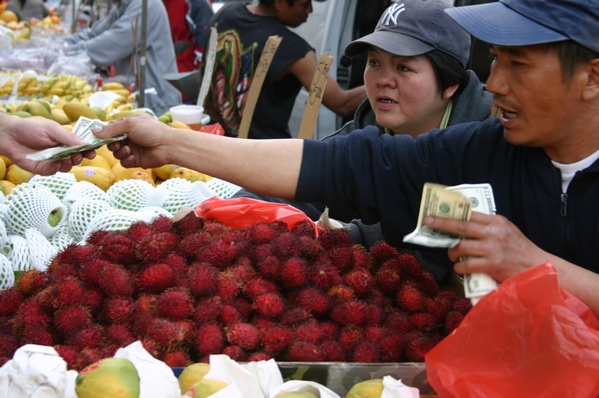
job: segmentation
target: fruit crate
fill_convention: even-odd
[[[365,363],[319,362],[315,363],[299,362],[278,362],[277,364],[285,381],[294,380],[304,380],[316,382],[325,386],[340,396],[345,397],[350,388],[356,383],[366,380],[391,376],[399,380],[404,384],[419,389],[421,396],[436,397],[435,393],[427,380],[425,363]],[[172,368],[177,377],[184,368]]]

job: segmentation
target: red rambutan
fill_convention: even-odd
[[[172,217],[165,215],[160,215],[155,217],[151,220],[150,224],[154,230],[158,233],[168,232],[172,232],[174,227],[173,226],[173,222]]]
[[[67,370],[73,370],[76,363],[79,355],[79,351],[72,347],[64,345],[55,345],[53,347],[58,354],[67,364]]]
[[[338,340],[339,343],[344,350],[349,351],[353,350],[356,344],[361,341],[365,338],[365,333],[363,328],[351,324],[345,326],[340,329]]]
[[[159,293],[175,285],[176,280],[176,276],[173,269],[169,264],[161,263],[156,263],[148,266],[139,272],[137,276],[137,284],[141,292],[154,293]]]
[[[342,285],[337,285],[333,286],[328,290],[327,294],[335,304],[336,303],[352,300],[356,298],[354,291],[349,286],[341,284]]]
[[[401,281],[401,277],[398,269],[385,265],[385,264],[379,268],[374,278],[377,288],[387,294],[391,295],[395,295]]]
[[[263,316],[273,318],[279,317],[284,311],[286,306],[283,298],[281,294],[277,292],[269,292],[258,295],[254,300],[252,306],[256,313]]]
[[[373,266],[374,261],[373,258],[365,247],[359,244],[356,244],[352,246],[354,268],[364,268],[370,270]]]
[[[270,223],[264,222],[255,222],[250,228],[250,241],[254,244],[260,245],[261,244],[268,243],[274,239],[279,233]]]
[[[105,336],[104,329],[98,325],[91,325],[74,332],[66,337],[64,343],[73,347],[78,350],[82,350],[86,348],[102,348],[105,343]]]
[[[450,334],[453,330],[457,328],[462,321],[464,316],[461,312],[457,311],[449,311],[446,315],[443,324],[443,331],[446,335]]]
[[[8,357],[12,358],[15,352],[19,347],[19,343],[17,339],[14,335],[4,333],[0,335],[0,357]]]
[[[97,245],[97,249],[101,251],[103,258],[111,262],[121,264],[128,264],[134,262],[136,259],[135,249],[136,245],[136,240],[126,236],[126,232],[120,231],[113,231],[103,239],[101,246]]]
[[[179,242],[179,238],[174,232],[161,232],[143,236],[137,243],[135,247],[135,253],[138,260],[144,262],[157,262],[161,261],[170,253],[177,249]]]
[[[301,254],[300,250],[298,237],[294,234],[290,232],[283,232],[274,239],[272,243],[273,250],[276,256],[283,260],[292,257],[299,257]]]
[[[404,354],[407,361],[412,362],[424,362],[425,354],[433,348],[437,344],[430,337],[424,336],[412,340],[408,342],[405,347]]]
[[[352,356],[352,361],[359,363],[375,363],[380,361],[380,349],[377,343],[369,340],[365,340],[358,343],[355,347]]]
[[[299,324],[295,329],[296,338],[297,340],[306,341],[311,343],[318,344],[325,336],[318,322],[314,320]]]
[[[345,325],[350,324],[359,326],[365,323],[367,319],[367,306],[362,300],[352,300],[335,304],[331,309],[330,316],[332,320],[340,325]]]
[[[396,295],[395,300],[396,305],[400,308],[410,312],[418,312],[424,310],[424,297],[415,284],[411,283],[408,281],[402,284],[399,288]]]
[[[22,274],[15,284],[16,288],[26,297],[30,296],[36,293],[41,289],[45,282],[47,274],[36,269],[31,269]]]
[[[12,286],[8,288],[0,291],[0,316],[10,316],[16,313],[18,309],[20,304],[25,300],[25,296],[20,292],[16,286]]]
[[[145,313],[138,313],[133,320],[133,325],[132,329],[134,336],[146,336],[149,328],[154,318],[153,314]]]
[[[385,241],[379,241],[370,246],[369,250],[371,255],[373,259],[378,265],[383,263],[392,257],[397,255],[398,253],[397,249]]]
[[[313,343],[308,342],[304,341],[293,341],[289,346],[287,351],[286,358],[288,361],[297,362],[322,362],[325,358],[324,353],[319,346]]]
[[[112,232],[111,231],[103,230],[95,230],[90,233],[87,238],[86,241],[87,244],[93,246],[99,245],[101,246],[103,239]]]
[[[322,315],[326,313],[329,309],[330,305],[330,301],[326,294],[319,289],[311,287],[307,287],[300,290],[295,294],[294,301],[296,305],[301,307],[308,311],[309,313],[317,315]]]
[[[211,264],[218,269],[224,269],[232,265],[238,256],[244,252],[248,243],[238,240],[233,237],[228,235],[217,238],[209,244],[205,246],[201,251],[199,258]]]
[[[342,284],[343,280],[338,269],[332,265],[327,255],[321,255],[309,266],[308,275],[309,282],[320,289],[326,291],[334,285]]]
[[[235,298],[240,293],[243,286],[243,281],[238,280],[233,274],[225,272],[221,272],[217,278],[217,295],[224,300],[231,300]]]
[[[100,319],[107,324],[117,324],[130,325],[134,316],[136,308],[136,304],[131,297],[114,297],[105,299],[101,310]]]
[[[199,356],[203,356],[215,354],[220,354],[224,347],[225,343],[225,334],[222,327],[215,323],[208,323],[201,326],[197,331],[194,338],[194,347]]]
[[[196,305],[195,305],[193,317],[194,322],[198,325],[218,320],[222,311],[222,301],[220,297],[216,296],[212,296],[197,300]]]
[[[183,289],[177,289],[173,290],[169,290],[165,291],[158,296],[156,304],[156,312],[157,316],[173,320],[182,320],[191,317],[194,311],[194,302],[189,292]]]
[[[211,296],[216,292],[217,286],[218,270],[208,263],[204,262],[194,262],[188,270],[187,279],[187,285],[194,296],[198,297],[207,296]]]
[[[44,328],[50,326],[51,318],[41,305],[34,299],[27,299],[21,303],[14,318],[13,326],[17,334],[24,329],[30,327],[37,328],[35,327]]]
[[[226,271],[228,271],[235,275],[236,278],[240,280],[248,281],[257,277],[258,277],[258,273],[254,267],[251,259],[245,255],[236,259],[234,264]]]
[[[165,364],[172,368],[178,368],[176,367],[184,368],[188,365],[192,363],[192,362],[188,355],[185,351],[181,350],[177,350],[175,351],[167,352],[163,354],[162,360]]]
[[[77,358],[73,365],[73,370],[80,371],[91,365],[104,358],[104,353],[101,349],[97,348],[86,348],[82,350],[77,350],[78,354]]]
[[[414,326],[411,320],[409,315],[405,312],[400,310],[394,310],[389,313],[384,322],[384,326],[393,331],[399,333],[407,333],[414,330]]]
[[[307,265],[303,259],[298,257],[293,257],[288,259],[282,264],[280,277],[283,284],[287,287],[299,287],[305,284],[308,278],[308,269]]]
[[[400,362],[402,358],[402,354],[405,346],[405,342],[404,338],[400,334],[392,333],[382,338],[379,342],[379,344],[381,355],[381,360],[384,362]]]
[[[320,321],[320,326],[323,332],[324,336],[326,336],[333,339],[337,338],[338,334],[339,334],[340,326],[337,324],[331,321],[326,320],[321,322]]]
[[[143,238],[154,233],[155,232],[151,225],[144,221],[137,221],[132,223],[126,231],[127,236],[128,236],[137,242]]]
[[[370,272],[365,269],[361,268],[357,268],[350,271],[343,276],[344,282],[355,291],[358,296],[362,296],[368,293],[373,289],[375,285],[374,280]]]
[[[342,272],[351,268],[354,260],[354,256],[352,247],[344,246],[346,247],[338,247],[332,248],[329,252],[329,257],[333,265]]]
[[[261,330],[260,333],[264,351],[274,355],[278,354],[284,351],[295,338],[295,335],[292,329],[283,325],[276,325],[270,328]]]
[[[173,223],[173,228],[180,237],[184,237],[193,233],[201,231],[204,225],[204,218],[196,215],[195,212],[191,211],[177,221]]]
[[[247,357],[247,353],[242,347],[235,345],[230,345],[223,348],[222,353],[223,354],[228,356],[233,360],[238,362],[245,361]]]
[[[417,282],[420,288],[420,291],[426,296],[431,297],[435,297],[439,293],[440,289],[439,285],[432,274],[426,270],[422,270],[422,271]]]
[[[278,292],[278,285],[271,281],[258,277],[246,282],[243,288],[244,295],[251,299],[253,299],[262,294],[272,292]]]
[[[65,307],[57,310],[53,315],[53,323],[56,330],[61,336],[65,337],[76,331],[90,326],[93,322],[93,318],[87,309],[81,306],[73,306],[69,307]]]
[[[84,288],[80,281],[73,277],[68,277],[59,284],[55,284],[55,308],[62,308],[70,306],[76,304],[80,303],[82,299]]]
[[[349,234],[347,230],[341,229],[336,229],[334,230],[331,229],[327,230],[321,230],[319,233],[318,239],[321,244],[326,251],[329,251],[335,248],[344,247],[351,247],[353,243]]]
[[[158,344],[165,351],[169,351],[177,349],[181,347],[191,331],[190,325],[183,323],[161,318],[154,318],[148,326],[147,335]]]
[[[270,354],[262,351],[256,351],[258,352],[254,352],[249,355],[247,361],[250,362],[267,361],[271,359],[272,357]]]
[[[230,303],[235,306],[241,315],[243,319],[249,319],[252,314],[252,304],[250,301],[243,297],[237,297]]]
[[[311,314],[305,308],[301,307],[293,307],[284,312],[279,319],[279,320],[282,325],[293,326],[311,319]]]
[[[367,319],[366,323],[370,325],[376,326],[381,325],[385,316],[385,312],[382,307],[367,303]]]
[[[22,346],[26,344],[32,344],[48,346],[52,346],[57,344],[57,340],[53,333],[46,327],[32,326],[24,327],[19,335],[19,346]]]
[[[453,309],[465,315],[472,309],[472,306],[471,301],[465,298],[461,297],[457,299],[456,299],[453,304]]]
[[[422,266],[420,262],[416,256],[413,252],[404,251],[399,254],[399,259],[401,263],[402,267],[401,273],[407,278],[412,279],[418,279],[422,272]]]
[[[248,321],[261,330],[267,330],[279,325],[279,322],[278,318],[276,319],[263,316],[255,314],[254,313]]]
[[[138,296],[135,304],[136,306],[135,310],[137,314],[154,314],[156,309],[157,301],[157,294],[142,294]]]
[[[197,232],[188,235],[182,238],[179,244],[178,251],[181,255],[190,260],[200,259],[201,262],[202,259],[200,255],[202,249],[212,241],[212,237],[208,234],[204,232]]]
[[[79,268],[79,277],[86,285],[91,286],[99,286],[100,279],[102,278],[101,274],[103,269],[108,265],[113,264],[107,260],[96,258],[92,258]]]
[[[132,332],[127,326],[119,324],[108,325],[105,329],[107,340],[112,343],[118,347],[125,347],[132,343],[136,341],[136,339]]]
[[[425,312],[419,312],[411,315],[410,319],[413,325],[418,329],[427,332],[429,332],[435,329],[436,325],[434,317],[430,314]]]
[[[226,302],[228,303],[223,303],[222,308],[221,306],[220,321],[225,325],[230,325],[244,321],[246,321],[239,309],[231,302]]]
[[[340,344],[336,340],[328,339],[323,341],[318,345],[319,349],[323,352],[324,357],[324,361],[333,362],[342,362],[346,361],[346,354]]]
[[[247,323],[237,323],[228,326],[226,333],[227,341],[232,345],[237,345],[247,350],[254,350],[258,348],[261,342],[260,337],[260,331],[254,325]]]
[[[313,259],[317,257],[322,254],[324,250],[322,246],[318,240],[307,236],[299,236],[298,241],[301,257],[305,258],[309,260]]]
[[[170,253],[165,256],[164,263],[171,265],[176,275],[185,276],[188,270],[189,266],[188,262],[184,257],[177,253]]]
[[[257,263],[257,262],[262,260],[270,256],[275,256],[273,248],[271,244],[262,244],[260,245],[251,246],[249,250],[249,255],[252,260]]]
[[[257,260],[256,267],[260,276],[267,280],[276,281],[280,278],[281,274],[281,267],[282,269],[281,260],[277,256],[273,255]]]
[[[378,342],[384,338],[389,332],[387,328],[379,326],[367,326],[363,329],[365,330],[365,337],[366,339],[374,342]]]
[[[293,225],[290,229],[290,232],[299,237],[307,237],[312,239],[316,239],[317,229],[314,222],[310,220],[301,220]]]
[[[100,271],[100,279],[98,283],[99,287],[106,295],[111,297],[126,296],[132,296],[134,292],[134,285],[130,275],[122,265],[118,264],[109,263]]]
[[[67,263],[56,263],[52,268],[48,267],[48,279],[53,283],[62,283],[63,280],[69,278],[74,278],[78,277],[78,272],[76,268],[72,265]]]
[[[149,353],[155,358],[159,358],[163,356],[164,351],[157,342],[146,336],[144,338],[140,340],[144,349]]]
[[[205,222],[203,230],[207,233],[213,236],[219,236],[223,234],[231,229],[232,228],[218,221],[214,220],[207,220]]]
[[[441,323],[444,318],[446,313],[450,310],[452,306],[450,302],[444,298],[440,298],[438,296],[435,298],[426,297],[424,301],[424,312],[429,313],[434,319],[436,323]],[[446,303],[443,302],[446,301]]]

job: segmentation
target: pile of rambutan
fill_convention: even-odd
[[[278,361],[305,362],[420,362],[429,350],[456,327],[471,307],[470,302],[454,290],[440,287],[411,253],[398,251],[382,241],[368,249],[352,243],[346,231],[320,231],[317,238],[312,223],[305,220],[289,228],[285,222],[260,222],[238,230],[215,221],[206,221],[192,212],[177,221],[161,216],[149,223],[137,221],[124,231],[95,231],[84,244],[68,246],[54,258],[47,271],[29,270],[10,288],[0,292],[0,365],[11,358],[18,347],[28,343],[53,346],[72,369],[79,370],[99,359],[113,356],[117,349],[139,340],[152,355],[173,367],[183,367],[193,362],[207,362],[211,354],[226,354],[236,361],[250,361],[274,358]]]

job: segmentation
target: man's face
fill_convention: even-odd
[[[279,20],[287,26],[294,28],[299,26],[307,21],[309,14],[313,12],[312,4],[311,0],[296,0],[292,6],[289,6],[287,0],[282,0],[282,11],[279,16]]]
[[[561,63],[555,50],[542,45],[533,46],[511,47],[491,46],[490,52],[494,57],[491,67],[491,73],[487,81],[487,89],[494,94],[494,105],[503,111],[500,119],[507,141],[513,144],[541,147],[555,160],[564,155],[564,151],[572,151],[573,142],[580,141],[581,137],[576,138],[576,131],[585,131],[576,127],[580,123],[581,79],[578,70],[572,79],[567,80],[563,77]]]

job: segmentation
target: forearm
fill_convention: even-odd
[[[570,263],[558,257],[554,257],[550,261],[553,266],[558,270],[558,280],[561,286],[586,304],[597,317],[599,317],[599,296],[598,292],[599,280],[599,275],[593,272]]]
[[[277,140],[252,140],[224,137],[194,132],[177,130],[177,143],[173,149],[169,148],[168,153],[171,158],[169,162],[201,171],[207,174],[230,182],[260,194],[285,198],[294,198],[300,169],[303,146],[303,141],[295,139]]]
[[[366,98],[366,94],[364,86],[357,87],[344,91],[334,79],[330,79],[326,85],[323,100],[323,104],[328,108],[340,116],[344,117],[348,117],[352,116],[354,112],[361,102]]]

